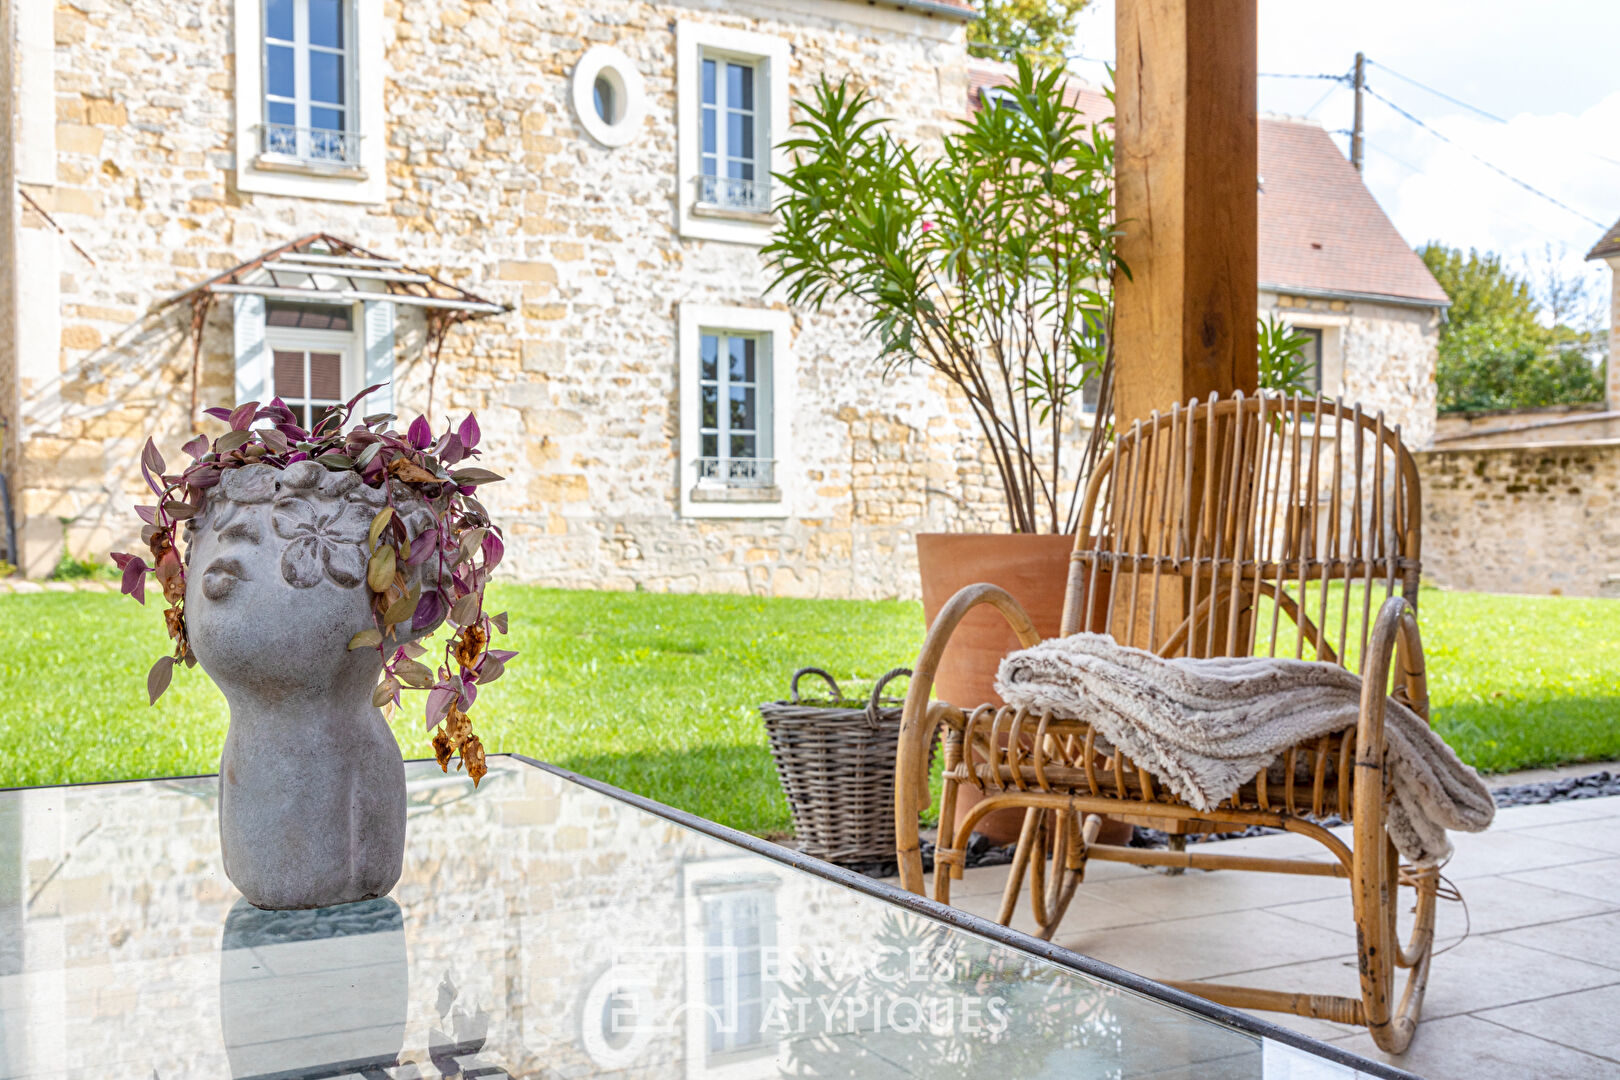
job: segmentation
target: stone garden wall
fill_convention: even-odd
[[[1431,450],[1418,453],[1424,504],[1423,564],[1425,581],[1457,589],[1474,591],[1620,597],[1620,440]]]
[[[820,77],[854,76],[910,136],[931,140],[965,108],[963,23],[839,0],[652,3],[641,0],[383,0],[388,197],[381,204],[345,203],[247,193],[235,186],[233,0],[207,0],[178,9],[160,0],[61,0],[48,30],[49,94],[22,101],[23,131],[36,157],[47,147],[56,173],[24,186],[86,254],[77,252],[36,214],[24,214],[14,241],[20,312],[13,430],[26,571],[47,574],[66,539],[74,552],[99,557],[131,541],[138,447],[151,431],[171,460],[189,431],[191,350],[185,305],[159,309],[160,299],[297,236],[323,230],[513,306],[512,313],[456,327],[444,345],[435,403],[436,420],[478,410],[491,466],[511,477],[489,499],[508,531],[509,569],[523,580],[577,586],[852,596],[912,595],[916,592],[912,532],[993,524],[1000,513],[973,446],[962,443],[968,421],[924,375],[881,377],[854,313],[793,314],[798,369],[789,516],[775,520],[689,520],[678,515],[676,314],[681,301],[777,308],[756,247],[676,236],[675,20],[692,19],[784,37],[791,43],[790,94],[805,97]],[[646,82],[646,127],[632,144],[610,151],[587,139],[568,103],[570,71],[587,47],[601,42],[627,52]],[[230,304],[218,303],[207,320],[201,357],[201,406],[232,403]],[[405,312],[397,345],[396,408],[407,414],[427,407],[421,317]]]

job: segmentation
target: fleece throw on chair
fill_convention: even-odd
[[[1362,678],[1334,664],[1272,657],[1169,659],[1118,643],[1110,635],[1081,633],[1009,654],[1000,665],[995,689],[1008,704],[1085,720],[1104,738],[1198,810],[1213,810],[1289,747],[1357,724]],[[1387,829],[1401,855],[1419,865],[1434,865],[1451,854],[1446,829],[1475,832],[1487,829],[1494,816],[1494,799],[1479,777],[1409,708],[1391,699],[1384,713],[1393,796]]]

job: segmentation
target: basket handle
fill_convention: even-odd
[[[799,690],[799,681],[804,675],[811,674],[818,676],[830,686],[835,701],[841,700],[842,694],[835,680],[829,673],[822,669],[814,667],[804,667],[794,673],[790,686],[792,703],[796,704],[800,703]]]
[[[865,715],[868,726],[875,729],[879,726],[877,712],[882,691],[891,680],[902,675],[909,677],[913,674],[911,669],[903,667],[897,667],[887,673],[874,685],[865,711]]]

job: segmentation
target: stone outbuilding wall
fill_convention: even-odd
[[[1370,411],[1383,410],[1388,425],[1400,425],[1403,442],[1411,448],[1426,446],[1434,438],[1437,400],[1436,371],[1438,356],[1439,308],[1361,299],[1312,297],[1263,290],[1260,297],[1260,317],[1274,316],[1293,326],[1322,331],[1322,393],[1360,403]]]
[[[1424,503],[1423,563],[1426,582],[1469,591],[1620,597],[1620,441],[1605,441],[1431,449],[1417,453]]]

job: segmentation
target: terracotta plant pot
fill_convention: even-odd
[[[1059,634],[1073,536],[1045,534],[918,534],[916,538],[926,624],[931,627],[939,611],[962,587],[986,581],[1006,589],[1027,612],[1043,639]],[[966,616],[952,635],[934,680],[935,697],[970,709],[983,703],[1004,704],[994,690],[995,675],[1000,662],[1008,653],[1020,647],[1017,638],[1000,613],[984,605]],[[989,814],[974,829],[999,846],[1016,842],[1023,819],[1022,810],[1005,810]],[[979,799],[977,790],[964,786],[957,795],[956,820],[958,825]],[[1129,837],[1130,825],[1108,822],[1101,842],[1118,842]]]

